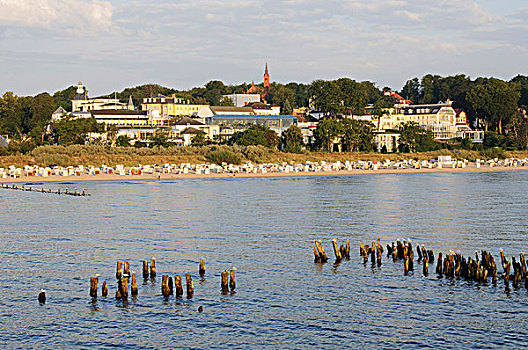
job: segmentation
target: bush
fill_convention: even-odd
[[[206,158],[209,162],[221,165],[222,163],[233,164],[240,164],[242,159],[242,155],[240,153],[236,153],[226,148],[222,148],[218,149],[213,149],[206,154]]]

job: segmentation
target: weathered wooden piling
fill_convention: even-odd
[[[98,283],[98,277],[90,277],[90,296],[94,298],[97,297]]]
[[[168,275],[162,275],[162,289],[161,287],[162,294],[164,297],[168,297],[170,294],[170,289],[168,283]]]
[[[345,254],[344,254],[347,260],[350,260],[350,243],[349,239],[347,239],[345,249]]]
[[[120,279],[122,275],[122,263],[121,261],[117,261],[116,274],[116,279]]]
[[[317,250],[320,257],[320,262],[324,263],[328,261],[328,258],[320,241],[314,240],[315,245]]]
[[[183,293],[182,276],[178,275],[175,275],[174,278],[175,289],[175,293],[176,297],[180,297],[184,294]]]
[[[122,297],[125,299],[129,298],[128,297],[128,277],[123,277],[120,279],[121,283],[120,284]]]
[[[418,256],[418,261],[419,263],[422,259],[422,252],[419,246],[417,246],[416,249]]]
[[[320,256],[316,249],[315,244],[313,247],[312,245],[314,256],[314,263],[320,263],[321,261]]]
[[[221,288],[223,292],[227,292],[228,291],[228,287],[229,271],[226,269],[225,271],[221,273]]]
[[[150,272],[150,277],[152,278],[156,276],[156,272],[155,259],[153,258],[151,259]]]
[[[236,288],[235,275],[236,268],[233,267],[231,271],[230,272],[230,281],[229,283],[231,291],[232,291]]]
[[[506,264],[506,268],[504,274],[505,274],[504,277],[505,286],[507,287],[509,286],[510,272],[511,266],[511,262],[507,261]]]
[[[41,289],[40,294],[39,292],[38,299],[39,303],[44,304],[45,304],[46,300],[46,291],[43,289]]]
[[[101,292],[101,295],[105,297],[108,295],[108,291],[107,282],[105,281],[103,281]]]
[[[360,256],[364,256],[365,254],[365,250],[363,242],[361,240],[360,245]]]
[[[148,278],[149,276],[149,264],[147,260],[144,260],[143,263],[143,270],[142,274],[144,279]]]
[[[428,275],[428,258],[425,254],[423,257],[423,274],[426,278]]]
[[[201,275],[202,277],[205,273],[205,257],[202,257],[200,261],[199,270],[200,277]]]
[[[131,284],[131,294],[133,297],[138,295],[138,288],[136,279],[136,275],[135,271],[132,271]]]
[[[193,297],[194,290],[192,278],[190,273],[187,273],[186,276],[187,294],[187,298],[189,299]]]
[[[504,270],[506,269],[507,265],[507,261],[504,254],[502,247],[500,250],[501,261],[503,269]]]
[[[130,275],[130,270],[129,261],[124,261],[123,266],[123,275],[127,275],[130,276],[131,274]]]
[[[173,285],[173,280],[172,276],[169,276],[168,281],[169,291],[170,295],[173,295],[174,291],[174,287],[173,289],[174,283]]]
[[[335,255],[335,262],[337,263],[341,261],[342,259],[342,257],[340,249],[339,249],[337,244],[337,240],[335,237],[332,241],[334,253]]]
[[[524,251],[522,250],[521,249],[520,257],[520,261],[522,268],[522,276],[523,278],[527,278],[527,268],[524,255]]]
[[[442,275],[442,254],[441,251],[438,255],[438,257],[436,271],[437,274]]]

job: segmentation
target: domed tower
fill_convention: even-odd
[[[77,85],[76,94],[73,99],[72,102],[72,112],[76,112],[82,110],[82,109],[81,105],[87,101],[88,97],[87,90],[82,83],[82,82],[79,81]]]

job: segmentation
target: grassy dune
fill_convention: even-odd
[[[113,166],[120,164],[127,166],[133,166],[139,164],[192,163],[219,162],[225,156],[235,162],[274,163],[288,162],[325,161],[329,162],[340,161],[374,160],[425,159],[433,159],[441,155],[451,155],[456,158],[473,161],[478,158],[482,159],[511,157],[522,158],[528,157],[528,152],[507,152],[500,150],[490,150],[481,152],[462,150],[441,150],[431,152],[400,154],[361,153],[353,152],[347,153],[307,152],[299,154],[285,153],[260,146],[249,146],[245,147],[235,146],[172,147],[168,148],[151,148],[111,147],[84,145],[75,145],[71,146],[43,146],[35,148],[29,155],[9,155],[0,157],[0,167],[6,167],[13,165],[18,167],[29,164],[44,166],[55,164],[61,166],[91,165],[98,166],[102,164]]]

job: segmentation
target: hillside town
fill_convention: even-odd
[[[114,126],[117,130],[117,136],[125,137],[132,145],[137,142],[148,145],[156,134],[163,133],[171,144],[182,146],[191,145],[193,139],[198,135],[206,140],[220,142],[229,140],[234,133],[243,131],[256,124],[264,126],[276,132],[278,136],[293,125],[298,127],[302,134],[304,145],[311,145],[314,141],[314,132],[321,121],[329,119],[354,120],[372,123],[373,129],[372,136],[376,151],[396,152],[401,134],[397,131],[402,124],[415,123],[422,128],[431,132],[435,140],[444,141],[456,138],[469,139],[475,144],[483,143],[484,131],[471,129],[465,111],[459,108],[454,108],[452,100],[440,101],[434,104],[415,104],[410,100],[391,90],[384,91],[384,95],[392,98],[394,104],[376,115],[372,110],[374,106],[367,106],[362,113],[344,113],[340,115],[327,115],[316,109],[312,102],[307,106],[292,108],[291,114],[281,114],[281,107],[267,102],[270,89],[270,74],[266,63],[262,87],[254,84],[243,93],[235,93],[222,96],[224,105],[196,104],[175,94],[168,96],[160,94],[142,99],[142,104],[135,106],[131,95],[126,103],[116,98],[90,98],[86,87],[80,81],[77,85],[75,97],[71,100],[71,113],[62,107],[57,108],[51,116],[50,131],[54,123],[67,118],[93,118],[99,123]],[[89,138],[107,138],[106,133],[90,133]],[[338,138],[332,141],[337,146],[335,150],[342,150]]]

